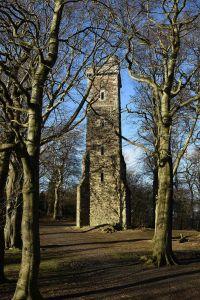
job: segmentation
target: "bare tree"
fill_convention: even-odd
[[[45,146],[47,149],[42,153],[41,158],[41,179],[44,183],[47,187],[47,185],[51,187],[50,191],[47,190],[48,204],[48,214],[53,214],[53,219],[57,219],[62,217],[62,213],[61,192],[68,187],[73,185],[80,173],[80,165],[81,139],[81,135],[79,129],[74,129],[60,138],[50,143]]]
[[[133,123],[137,131],[137,140],[149,150],[144,152],[143,161],[144,168],[148,172],[153,183],[152,189],[153,193],[152,206],[155,208],[158,191],[158,149],[157,136],[158,132],[157,121],[155,110],[155,100],[157,99],[152,98],[151,89],[147,86],[141,85],[136,90],[136,95],[132,99],[127,106],[128,120]],[[177,171],[180,165],[181,159],[183,158],[186,151],[189,146],[194,143],[198,135],[198,125],[197,127],[198,113],[191,107],[181,110],[181,113],[176,115],[172,122],[171,135],[172,158],[173,166],[173,176],[176,177]]]
[[[171,143],[171,134],[173,121],[178,111],[191,104],[195,105],[200,99],[199,88],[194,76],[198,73],[199,65],[199,55],[193,50],[194,42],[195,30],[197,30],[197,20],[199,16],[195,10],[186,13],[187,5],[187,1],[163,1],[159,8],[164,16],[162,20],[157,19],[155,12],[155,7],[148,7],[147,20],[147,32],[145,45],[137,47],[142,51],[146,51],[147,55],[144,61],[146,65],[139,63],[138,68],[137,54],[134,50],[133,40],[129,37],[128,44],[128,49],[126,57],[131,77],[135,80],[147,84],[152,90],[152,97],[155,98],[155,111],[157,120],[158,174],[158,192],[156,208],[156,214],[153,255],[153,259],[158,266],[165,264],[173,264],[175,261],[172,252],[171,240],[172,228],[173,190],[173,167]],[[184,72],[188,51],[192,51],[193,61],[192,67]],[[190,87],[196,81],[195,88]],[[156,76],[152,76],[152,69],[154,75],[156,70]],[[191,36],[191,30],[193,30],[193,36]]]
[[[13,4],[12,1],[5,1],[2,6],[1,11],[1,22],[7,37],[12,39],[13,44],[13,48],[19,47],[21,54],[20,60],[17,61],[18,65],[18,71],[13,69],[15,63],[12,56],[12,62],[8,57],[10,53],[5,51],[2,55],[6,58],[1,62],[1,67],[5,75],[1,80],[1,87],[5,98],[5,93],[8,93],[7,88],[3,79],[7,76],[9,82],[12,77],[14,82],[15,90],[18,94],[13,93],[13,97],[15,101],[10,100],[10,110],[12,115],[15,110],[23,109],[27,117],[25,123],[21,123],[15,118],[11,118],[11,125],[15,124],[19,127],[22,124],[27,128],[25,140],[22,136],[16,126],[12,126],[16,133],[16,139],[18,139],[17,150],[22,162],[23,168],[23,210],[22,229],[23,243],[21,268],[15,294],[13,299],[20,299],[24,298],[37,299],[41,298],[37,285],[37,280],[40,260],[39,237],[38,211],[39,195],[39,159],[41,130],[42,104],[44,85],[50,71],[55,64],[58,52],[58,36],[63,8],[63,1],[55,1],[52,18],[46,49],[37,53],[30,67],[30,71],[24,74],[31,77],[30,91],[24,84],[24,78],[19,78],[20,67],[19,63],[28,62],[31,51],[37,44],[36,38],[38,33],[38,27],[35,11],[32,3],[26,8],[23,2]],[[27,106],[22,108],[21,103],[22,97]],[[6,105],[3,99],[3,105]]]
[[[93,64],[97,56],[101,61],[107,54],[102,37],[107,33],[97,22],[91,31],[91,22],[92,18],[87,1],[83,3],[77,0],[71,1],[58,0],[45,2],[37,1],[16,1],[4,0],[0,9],[0,24],[2,29],[0,37],[1,49],[0,65],[1,69],[0,84],[1,93],[0,104],[5,127],[10,127],[15,136],[13,143],[1,145],[1,150],[8,149],[14,149],[21,160],[23,168],[23,208],[22,231],[23,246],[22,251],[22,262],[15,294],[13,299],[20,299],[24,298],[35,299],[41,298],[37,285],[38,274],[40,259],[38,211],[39,197],[39,163],[40,147],[54,138],[57,138],[74,127],[76,118],[84,107],[91,85],[85,90],[83,79],[85,66]],[[71,105],[73,112],[69,113],[64,125],[46,135],[46,130],[41,137],[43,126],[50,127],[52,113],[57,111],[57,117],[60,116],[58,106],[66,111],[66,97]],[[98,34],[94,34],[94,27]],[[57,122],[61,122],[60,117]]]
[[[133,80],[150,88],[151,92],[151,98],[154,103],[154,112],[157,130],[156,139],[157,155],[158,177],[158,189],[153,254],[153,261],[159,266],[167,264],[174,264],[175,260],[173,255],[171,238],[172,232],[173,183],[173,167],[176,169],[176,162],[173,166],[171,141],[172,128],[178,114],[181,114],[187,107],[191,107],[198,116],[199,112],[198,104],[200,99],[199,82],[198,78],[199,74],[199,7],[195,1],[179,0],[162,1],[128,1],[119,4],[108,1],[98,1],[104,8],[111,21],[111,28],[117,31],[117,38],[124,40],[124,48],[121,48],[128,66],[129,74]],[[187,138],[185,144],[182,148],[177,158],[177,162],[187,148],[188,142]],[[149,152],[148,148],[138,142],[132,141],[131,143],[136,146],[140,146],[144,151]]]

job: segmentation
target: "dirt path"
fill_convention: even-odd
[[[184,234],[189,236],[189,242],[181,244],[175,238],[173,244],[174,249],[184,265],[167,268],[157,269],[151,266],[147,266],[142,263],[140,259],[141,255],[144,255],[150,252],[152,246],[151,239],[153,234],[153,230],[131,230],[120,232],[115,232],[110,234],[86,228],[83,230],[77,230],[73,225],[62,223],[52,224],[54,225],[41,224],[41,253],[42,259],[40,277],[40,289],[45,299],[140,299],[200,299],[200,266],[199,237],[199,233],[190,231],[184,232]],[[8,250],[6,255],[7,265],[6,270],[8,277],[12,279],[9,284],[0,285],[0,299],[5,300],[11,299],[12,294],[15,286],[20,259],[20,252]],[[178,237],[180,231],[176,231],[173,236]]]

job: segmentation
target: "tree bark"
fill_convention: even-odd
[[[48,204],[47,212],[47,216],[51,216],[51,217],[53,216],[54,202],[54,198],[55,182],[55,174],[53,171],[53,174],[51,176],[50,183],[49,181],[47,192],[47,206]]]
[[[156,205],[155,228],[154,238],[153,240],[154,244],[153,249],[153,260],[158,267],[165,265],[171,265],[175,264],[175,261],[172,250],[172,220],[173,198],[173,175],[172,158],[170,148],[170,127],[162,124],[160,129],[160,133],[159,135],[160,139],[159,152],[158,175],[159,180],[158,185],[158,193]]]
[[[152,210],[153,208],[152,215],[152,220],[151,227],[154,228],[155,228],[155,216],[156,204],[158,192],[158,170],[157,166],[155,166],[153,172],[153,189]]]
[[[20,193],[16,199],[15,204],[16,206],[14,212],[12,223],[12,229],[11,246],[12,248],[16,248],[21,249],[22,247],[21,227],[22,220],[23,202],[22,194]]]
[[[55,185],[54,194],[55,199],[54,200],[54,206],[53,219],[55,220],[59,218],[60,203],[59,198],[59,190],[62,183],[61,172],[59,169],[58,174],[59,172],[58,180]]]
[[[22,199],[21,194],[22,186],[22,177],[20,173],[20,169],[18,164],[19,163],[14,160],[10,163],[10,167],[8,180],[6,186],[6,222],[4,230],[5,238],[5,246],[7,249],[10,248],[22,248],[21,231],[22,209]]]
[[[4,206],[5,208],[5,196],[4,198],[5,191],[5,187],[8,174],[9,167],[9,163],[11,151],[9,149],[8,151],[0,152],[0,283],[4,281],[5,280],[4,269],[4,260],[5,250],[4,231],[5,211]]]
[[[56,220],[58,219],[59,205],[59,189],[57,185],[56,185],[54,193],[54,198],[55,196],[54,202],[54,206],[53,219]]]
[[[42,298],[39,292],[37,283],[38,279],[39,266],[40,262],[40,253],[39,230],[39,209],[38,211],[39,203],[39,176],[38,172],[39,168],[38,161],[38,157],[22,157],[23,173],[23,191],[22,189],[23,197],[23,205],[22,228],[22,238],[23,242],[21,266],[19,276],[15,293],[13,299],[40,299]]]
[[[26,145],[19,145],[18,154],[21,159],[23,170],[23,187],[22,191],[23,197],[22,233],[22,239],[23,243],[22,252],[22,260],[17,284],[13,300],[20,300],[25,299],[34,300],[42,299],[38,287],[38,278],[40,259],[39,221],[39,159],[41,135],[42,117],[42,102],[44,81],[46,77],[46,71],[44,65],[41,65],[37,70],[32,85],[32,93],[28,111],[28,121],[27,140]]]
[[[5,241],[5,248],[7,249],[12,248],[16,248],[21,249],[22,247],[21,231],[22,211],[22,198],[20,194],[14,201],[14,205],[12,205],[8,204],[6,208],[6,224],[4,229]]]

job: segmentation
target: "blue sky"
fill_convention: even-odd
[[[123,110],[129,102],[131,97],[135,94],[136,84],[134,80],[130,77],[127,70],[123,69],[122,71],[121,69],[121,78],[122,82],[121,95],[122,118],[122,134],[126,137],[132,139],[136,136],[136,132],[137,128],[132,124],[130,122],[127,118],[128,114],[127,113],[123,113]],[[126,143],[128,142],[123,142],[123,153],[127,166],[127,168],[129,168],[133,169],[139,166],[139,160],[142,153],[141,149],[132,145]]]

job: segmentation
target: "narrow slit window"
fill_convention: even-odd
[[[100,100],[103,101],[105,100],[105,90],[101,90],[100,93]]]
[[[101,155],[104,155],[104,146],[101,146]]]
[[[104,173],[102,173],[101,172],[100,177],[101,182],[104,182]]]

